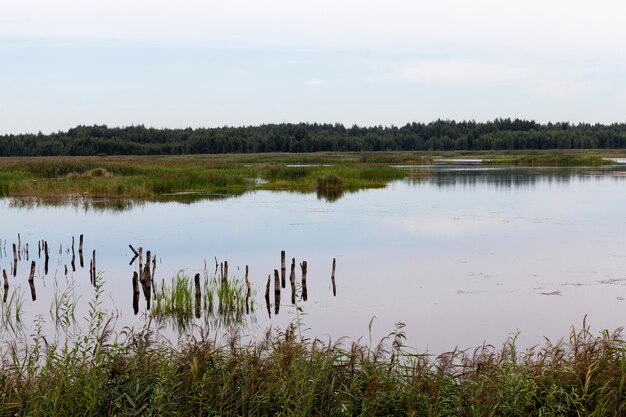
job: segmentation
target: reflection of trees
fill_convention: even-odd
[[[491,168],[481,169],[453,169],[433,169],[428,176],[424,176],[417,178],[409,178],[408,183],[419,184],[425,183],[434,185],[439,188],[459,187],[472,188],[478,185],[485,185],[497,188],[527,188],[542,184],[566,184],[574,180],[581,181],[597,181],[601,177],[614,171],[589,171],[589,169],[569,169],[565,168],[553,169],[518,169],[514,168],[508,169]]]

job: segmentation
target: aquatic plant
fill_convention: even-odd
[[[194,317],[203,319],[202,323],[209,328],[214,329],[232,325],[244,325],[246,313],[246,303],[248,303],[248,312],[254,314],[255,305],[253,300],[254,292],[249,299],[245,296],[247,291],[246,283],[234,277],[228,278],[211,275],[204,269],[202,278],[198,277],[198,289],[195,282],[196,277],[192,278],[181,271],[173,278],[169,284],[163,279],[157,294],[151,312],[152,317],[161,321],[166,321],[172,324],[181,331],[187,330],[192,323]]]

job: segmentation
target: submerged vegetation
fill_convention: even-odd
[[[11,341],[2,346],[0,369],[0,412],[4,415],[352,415],[462,416],[479,415],[533,416],[556,415],[623,415],[626,411],[626,346],[620,331],[594,336],[586,325],[579,331],[573,330],[568,340],[519,351],[514,336],[499,349],[486,345],[472,351],[457,350],[439,355],[416,352],[404,345],[404,326],[400,322],[391,334],[376,345],[306,338],[298,320],[282,331],[272,332],[257,340],[247,338],[238,325],[221,335],[206,328],[196,329],[174,344],[162,339],[148,321],[143,329],[126,329],[116,334],[111,318],[101,308],[102,278],[97,276],[84,332],[74,333],[72,309],[62,308],[55,310],[61,325],[56,338],[48,338],[43,334],[41,318],[36,321],[34,334],[24,341]],[[179,275],[170,287],[162,290],[161,314],[190,314],[189,279]]]
[[[167,157],[92,157],[58,158],[12,158],[0,159],[0,196],[18,197],[24,199],[35,198],[47,201],[88,199],[95,203],[99,200],[145,200],[190,202],[200,199],[233,196],[256,190],[281,190],[317,193],[318,197],[333,201],[344,193],[362,189],[383,187],[391,181],[404,178],[419,179],[428,175],[426,170],[406,171],[393,165],[419,165],[432,162],[442,155],[432,153],[399,152],[383,153],[348,153],[215,155]],[[460,158],[469,157],[482,159],[489,164],[564,166],[593,166],[613,164],[602,157],[620,155],[614,153],[570,152],[529,152],[512,155],[507,153],[456,153],[445,156]]]

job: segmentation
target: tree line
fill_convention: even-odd
[[[606,124],[539,123],[529,120],[504,118],[486,122],[439,120],[428,123],[409,123],[403,126],[346,127],[341,124],[300,123],[296,124],[266,124],[257,126],[235,127],[168,129],[149,128],[142,125],[125,127],[109,127],[105,125],[81,126],[49,134],[9,134],[0,136],[0,156],[137,155],[197,154],[208,153],[236,153],[346,151],[410,151],[559,149],[595,149],[626,148],[626,123]]]

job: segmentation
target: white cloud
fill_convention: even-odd
[[[320,79],[310,79],[306,81],[305,84],[310,87],[320,87],[326,84],[327,82],[326,80]]]
[[[419,60],[384,73],[380,77],[384,79],[404,81],[417,84],[436,85],[471,86],[479,87],[489,85],[507,84],[521,81],[527,78],[530,72],[527,68],[495,62],[489,62],[474,60],[448,59],[446,60]]]
[[[605,91],[609,88],[606,82],[598,80],[587,80],[582,77],[573,77],[565,75],[558,76],[556,75],[550,75],[539,80],[528,89],[533,94],[541,97],[562,99],[573,98],[582,95],[601,93]]]

